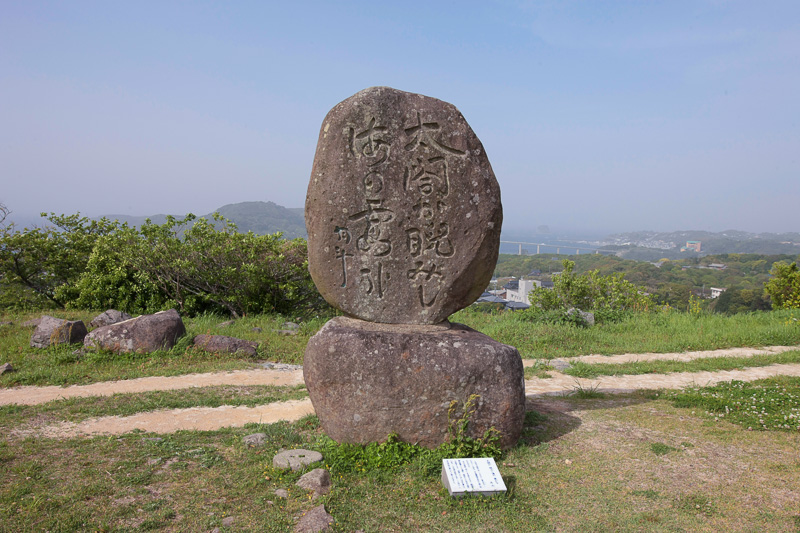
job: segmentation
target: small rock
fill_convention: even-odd
[[[569,459],[566,459],[565,462],[566,465],[571,465],[572,463],[573,462]]]
[[[331,483],[330,475],[328,471],[322,468],[317,468],[303,475],[296,483],[297,486],[307,490],[315,491],[315,495],[325,495],[330,491]]]
[[[282,329],[288,330],[292,330],[296,331],[300,329],[300,325],[296,323],[292,322],[284,322],[282,325]]]
[[[147,465],[152,466],[160,463],[161,462],[161,458],[152,458],[147,460]]]
[[[266,441],[266,433],[256,433],[243,437],[242,441],[246,446],[251,447],[260,447],[265,445]]]
[[[295,533],[314,533],[329,530],[335,519],[325,510],[324,505],[320,505],[303,514],[294,529]]]
[[[276,489],[274,492],[275,495],[280,498],[287,499],[289,496],[289,492],[285,489]]]
[[[278,453],[273,459],[273,466],[277,468],[284,469],[291,468],[294,472],[310,464],[321,461],[323,457],[320,452],[302,449],[294,449]]]
[[[219,328],[224,328],[234,324],[235,321],[234,320],[230,320],[221,323],[216,326]]]
[[[571,365],[570,363],[561,359],[554,359],[549,362],[550,366],[559,371],[568,369],[572,366]]]
[[[224,517],[222,521],[222,526],[225,527],[231,527],[234,523],[236,518],[232,517]]]
[[[195,337],[193,341],[194,346],[205,351],[215,353],[234,353],[241,352],[252,357],[256,357],[257,351],[258,343],[233,337],[218,335],[207,335],[203,334]]]
[[[5,373],[8,372],[12,372],[15,370],[14,369],[10,363],[6,363],[0,366],[0,375]]]
[[[130,314],[113,309],[109,309],[97,316],[89,323],[89,327],[94,328],[105,326],[121,322],[133,318]]]
[[[259,333],[263,331],[263,329],[259,327],[254,327],[253,326],[252,331],[255,332]]]
[[[220,533],[220,528],[218,527],[216,527],[212,529],[209,533]]]
[[[13,326],[13,322],[9,321],[0,321],[0,326]]]

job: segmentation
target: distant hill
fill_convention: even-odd
[[[303,208],[288,208],[269,202],[254,201],[223,205],[214,211],[236,224],[239,231],[245,233],[249,231],[259,234],[282,232],[284,238],[289,239],[306,236]],[[106,218],[119,220],[133,226],[139,226],[149,218],[153,223],[162,224],[166,221],[166,215],[162,214],[148,216],[104,215]],[[209,220],[214,212],[199,216]]]

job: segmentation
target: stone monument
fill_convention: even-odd
[[[432,98],[381,86],[364,90],[335,106],[323,120],[305,206],[310,273],[322,296],[349,316],[331,319],[308,343],[303,371],[309,394],[324,430],[337,441],[365,443],[384,440],[389,433],[397,433],[402,440],[435,447],[447,438],[448,410],[452,401],[463,405],[472,394],[480,396],[470,424],[470,433],[477,437],[492,426],[501,432],[501,445],[509,447],[518,440],[523,424],[525,399],[522,361],[517,351],[465,326],[446,321],[452,313],[475,302],[490,281],[498,255],[502,213],[499,187],[479,139],[454,105]]]

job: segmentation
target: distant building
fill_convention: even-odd
[[[681,252],[690,251],[701,252],[701,241],[686,241],[686,245],[680,249]]]
[[[727,267],[727,265],[718,263],[712,263],[708,265],[708,268],[718,270],[725,270]]]
[[[711,298],[713,299],[718,298],[721,294],[727,290],[726,288],[718,288],[712,287],[710,288],[711,294]]]
[[[517,289],[507,289],[505,299],[511,302],[518,302],[530,305],[528,297],[529,292],[534,288],[542,286],[542,282],[535,280],[524,280],[522,279],[518,281]]]

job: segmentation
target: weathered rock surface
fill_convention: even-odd
[[[90,328],[95,328],[109,325],[131,319],[133,317],[127,313],[113,309],[109,309],[94,318],[89,324]]]
[[[242,441],[245,446],[252,447],[263,447],[266,443],[266,433],[255,433],[243,437]]]
[[[48,316],[42,316],[31,338],[30,347],[45,348],[52,345],[78,343],[83,341],[87,334],[87,329],[85,325],[82,321],[70,321]]]
[[[310,464],[321,461],[323,457],[321,453],[311,450],[297,449],[283,451],[275,455],[273,459],[273,465],[275,468],[286,469],[290,468],[294,471],[299,470]]]
[[[133,352],[144,353],[162,349],[168,349],[175,345],[177,339],[187,333],[178,312],[173,309],[149,315],[143,315],[129,320],[106,326],[99,327],[88,334],[84,340],[84,345],[90,348],[96,348],[108,350],[118,353],[124,353]]]
[[[297,486],[306,490],[314,491],[315,496],[324,495],[330,491],[331,484],[331,480],[329,472],[322,468],[317,468],[303,475],[296,483]]]
[[[324,505],[320,505],[303,514],[294,529],[294,533],[315,533],[329,530],[334,522],[334,518],[325,510]]]
[[[0,366],[0,375],[1,375],[8,372],[13,372],[14,370],[13,366],[9,363],[5,363],[1,365]]]
[[[458,323],[426,326],[376,324],[345,317],[337,317],[328,322],[308,343],[304,361],[304,377],[309,394],[324,431],[336,441],[362,443],[386,440],[387,434],[396,433],[404,441],[434,447],[447,440],[448,410],[452,401],[458,402],[459,413],[471,395],[478,395],[477,409],[470,420],[468,434],[479,438],[491,426],[501,432],[501,445],[506,448],[514,445],[521,434],[525,409],[524,377],[522,361],[517,350]]]
[[[334,106],[322,123],[305,206],[308,235],[309,269],[316,286],[328,302],[348,314],[369,321],[387,323],[435,324],[475,301],[490,281],[498,253],[502,216],[499,187],[482,145],[460,112],[452,105],[437,99],[384,87],[371,87]]]
[[[216,335],[207,335],[203,334],[195,337],[193,341],[193,345],[207,352],[224,353],[233,353],[242,352],[252,357],[256,357],[258,344],[259,343],[228,336]]]

